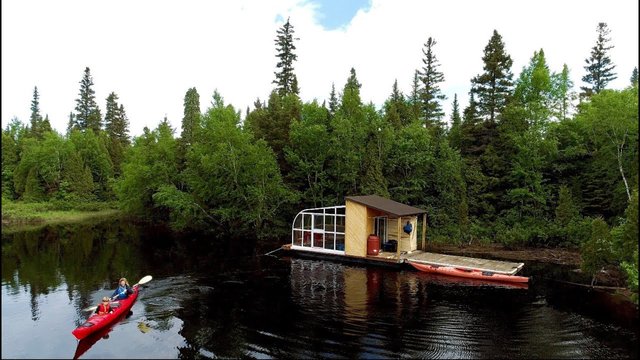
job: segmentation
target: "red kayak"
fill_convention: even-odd
[[[452,276],[483,280],[504,282],[527,283],[529,279],[526,277],[489,272],[485,271],[464,269],[446,266],[439,266],[417,263],[409,261],[412,266],[418,270],[425,272],[434,273]]]
[[[137,284],[132,287],[133,293],[129,295],[126,299],[111,302],[112,313],[101,315],[95,313],[88,318],[85,323],[84,323],[71,332],[78,340],[82,340],[91,334],[97,332],[113,323],[123,315],[127,313],[130,310],[137,298],[139,293],[139,287]]]

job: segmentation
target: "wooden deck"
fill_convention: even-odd
[[[432,265],[445,266],[453,267],[462,269],[486,271],[495,273],[513,275],[519,271],[524,265],[524,263],[519,263],[467,257],[418,251],[414,251],[400,256],[406,262],[413,262]]]

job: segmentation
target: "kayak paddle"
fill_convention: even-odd
[[[150,275],[146,275],[148,276],[145,276],[141,279],[135,284],[132,287],[145,284],[152,280],[152,276]],[[82,310],[82,311],[87,312],[96,310],[98,306],[96,305],[83,309]]]

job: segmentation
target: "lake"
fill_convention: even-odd
[[[616,314],[592,291],[569,288],[552,281],[552,277],[571,278],[571,269],[549,264],[526,263],[523,272],[533,279],[528,289],[490,286],[411,271],[359,266],[325,261],[261,255],[275,248],[278,244],[257,245],[253,239],[218,239],[212,236],[177,235],[164,226],[132,223],[126,220],[110,220],[83,224],[48,226],[41,229],[2,234],[2,358],[147,358],[215,358],[222,357],[279,358],[584,358],[638,358],[638,335],[637,312]],[[144,285],[130,315],[90,342],[78,342],[70,332],[89,316],[81,309],[97,304],[102,297],[111,295],[119,277],[126,276],[131,284],[148,274],[154,279]]]

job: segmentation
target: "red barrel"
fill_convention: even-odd
[[[379,237],[373,234],[372,234],[368,236],[367,245],[367,255],[378,255],[380,248],[380,241]]]

